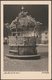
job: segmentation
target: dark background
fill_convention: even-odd
[[[33,18],[35,18],[36,21],[41,21],[39,22],[43,23],[44,26],[48,26],[48,5],[23,5],[24,7],[26,12],[27,11]],[[13,19],[14,20],[18,15],[20,11],[21,13],[21,7],[22,5],[8,5],[4,5],[4,23],[11,23]]]

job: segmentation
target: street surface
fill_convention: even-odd
[[[9,58],[5,56],[5,55],[9,53],[9,50],[8,45],[4,45],[4,71],[47,71],[48,69],[48,47],[46,46],[38,46],[37,49],[38,54],[40,54],[41,58],[36,60],[31,60],[33,59],[29,60],[26,60],[14,59]]]

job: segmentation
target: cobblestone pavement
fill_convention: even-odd
[[[9,53],[9,50],[7,45],[4,45],[4,70],[7,71],[47,71],[48,69],[48,49],[45,45],[45,47],[40,47],[42,46],[37,47],[38,54],[40,54],[41,58],[37,60],[31,60],[33,59],[29,60],[26,60],[14,59],[9,58],[5,56],[5,55]]]

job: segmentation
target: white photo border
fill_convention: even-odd
[[[1,1],[1,27],[2,25],[1,30],[1,79],[51,79],[51,1]],[[48,61],[49,59],[48,64],[48,74],[47,72],[45,73],[39,72],[41,71],[37,72],[29,72],[31,71],[20,72],[18,73],[17,71],[17,74],[14,74],[15,72],[12,74],[11,74],[13,71],[9,74],[8,75],[9,71],[7,74],[4,73],[3,68],[4,64],[3,59],[3,13],[4,15],[3,10],[3,5],[20,5],[18,4],[22,4],[25,5],[26,4],[31,5],[29,4],[36,5],[48,5],[49,7],[49,13],[48,11],[49,17],[48,15],[49,19],[48,17],[49,21],[48,19],[49,23],[48,21],[49,25],[48,23],[49,31],[48,31],[49,33],[48,38],[49,36],[48,50],[49,52],[48,59],[49,57]]]

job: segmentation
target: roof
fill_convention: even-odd
[[[17,17],[11,22],[10,27],[12,29],[16,28],[19,29],[24,29],[25,30],[31,27],[32,28],[34,28],[36,24],[36,22],[34,18],[32,18],[29,14],[28,16],[28,12],[24,11],[21,11],[18,16],[19,17]]]

